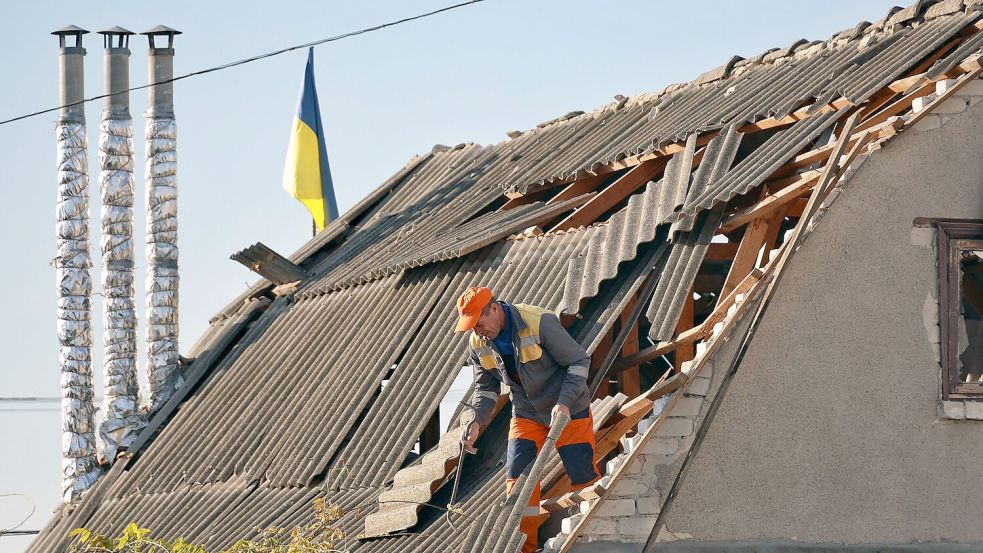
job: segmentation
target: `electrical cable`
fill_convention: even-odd
[[[140,90],[242,65],[293,51],[298,49],[307,48],[379,30],[401,24],[425,18],[465,6],[485,1],[486,0],[470,0],[468,1],[448,6],[435,10],[366,28],[337,35],[277,50],[181,75],[155,83],[137,86],[121,91],[89,97],[79,101],[14,117],[0,121],[0,125],[3,125],[70,107],[86,103],[124,92],[130,92]]]

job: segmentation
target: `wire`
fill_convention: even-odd
[[[485,1],[486,0],[470,0],[464,2],[420,14],[362,29],[341,34],[273,51],[236,61],[189,73],[154,83],[133,87],[126,90],[94,96],[75,102],[22,115],[0,121],[0,126],[10,123],[101,99],[124,92],[136,91],[238,66],[279,55],[299,49],[311,47],[375,31],[428,17],[469,5]]]
[[[0,537],[7,535],[13,534],[33,516],[36,510],[36,504],[33,499],[33,498],[28,495],[20,493],[8,493],[4,494],[0,494],[0,498],[9,497],[22,497],[26,498],[30,501],[32,506],[30,512],[21,522],[9,529],[0,529]],[[25,533],[32,532],[34,531],[22,531],[18,533]]]

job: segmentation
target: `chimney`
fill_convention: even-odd
[[[90,272],[91,262],[89,250],[89,202],[86,131],[83,102],[84,94],[84,57],[86,52],[82,45],[82,35],[89,32],[73,25],[51,33],[59,37],[59,75],[61,108],[56,128],[57,150],[57,181],[56,238],[57,328],[62,391],[63,465],[63,501],[75,503],[100,475],[100,469],[96,456],[96,442],[94,432],[94,389],[92,376],[91,345],[92,338],[90,301],[92,286]]]
[[[176,124],[173,108],[173,83],[169,82],[173,77],[174,37],[181,32],[164,26],[158,26],[143,33],[149,40],[148,74],[150,83],[156,85],[149,87],[149,106],[146,115],[146,253],[147,263],[146,286],[146,341],[151,411],[158,409],[183,382],[179,370],[178,325],[178,290],[179,286],[177,232]]]
[[[129,447],[143,423],[138,410],[139,396],[136,363],[136,317],[134,299],[133,199],[134,195],[132,122],[129,110],[129,37],[134,33],[119,26],[99,32],[104,38],[104,61],[106,100],[101,122],[99,146],[101,202],[101,229],[104,353],[104,385],[103,418],[99,433],[104,442],[106,461],[111,463],[119,450]]]

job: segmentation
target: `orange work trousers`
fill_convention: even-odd
[[[574,414],[557,441],[556,447],[566,471],[573,485],[573,490],[583,489],[601,478],[594,461],[595,444],[592,415],[589,409]],[[507,464],[506,495],[510,495],[519,476],[529,470],[536,456],[543,446],[549,427],[530,419],[513,417],[510,422]],[[541,485],[537,482],[521,519],[520,530],[527,536],[522,553],[532,553],[536,551],[538,543],[538,530],[541,523],[540,514]]]

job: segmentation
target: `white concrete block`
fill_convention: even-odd
[[[680,364],[679,371],[685,374],[689,374],[692,370],[694,365],[693,361],[685,361]]]
[[[700,376],[693,379],[687,390],[688,395],[704,396],[708,393],[710,381],[709,377],[704,376]]]
[[[605,500],[596,507],[596,515],[604,517],[622,517],[634,515],[636,512],[636,506],[634,498],[611,498]],[[621,481],[614,486],[617,488]],[[565,528],[564,532],[570,533]],[[574,515],[578,517],[582,515]]]
[[[596,485],[606,490],[610,487],[611,481],[612,479],[610,475],[606,475],[601,478]]]
[[[642,455],[670,455],[676,452],[679,448],[678,437],[653,437],[643,446]]]
[[[636,503],[638,513],[644,515],[657,515],[660,511],[663,503],[661,495],[656,492],[652,492],[649,496],[637,498]]]
[[[719,322],[715,324],[714,324],[711,331],[712,336],[716,336],[720,334],[723,330],[724,324],[723,322]]]
[[[583,517],[581,514],[577,514],[570,517],[564,518],[561,522],[561,532],[570,535],[579,522]]]
[[[695,352],[695,357],[701,357],[706,351],[707,347],[707,343],[705,341],[701,341],[696,343]],[[728,315],[730,315],[730,308],[728,311]],[[732,305],[731,308],[735,308]]]
[[[618,533],[617,526],[617,519],[605,517],[596,516],[586,525],[584,533],[594,535],[615,535]]]
[[[656,437],[686,436],[693,433],[693,420],[687,417],[681,417],[669,416],[656,431]]]
[[[977,420],[983,420],[983,402],[975,401],[964,401],[965,409],[965,415],[966,419]]]
[[[913,100],[912,107],[913,112],[916,113],[923,111],[937,96],[934,94],[930,94],[925,96],[917,98]]]
[[[644,496],[649,493],[649,483],[645,480],[633,477],[627,478],[622,477],[614,484],[614,488],[610,491],[618,497],[630,497]],[[634,503],[632,503],[632,509],[634,509]]]
[[[965,404],[961,401],[940,401],[940,416],[944,418],[958,420],[962,420],[966,418]]]
[[[654,424],[654,420],[646,418],[639,421],[637,426],[638,434],[641,435],[645,434],[650,427]]]
[[[952,85],[956,83],[956,79],[945,79],[936,82],[936,94],[939,95],[943,94],[950,89]]]
[[[704,403],[704,398],[700,396],[685,396],[680,398],[673,409],[671,415],[673,416],[690,417],[694,417],[700,414]]]
[[[622,454],[615,457],[608,461],[605,465],[605,474],[609,475],[614,474],[623,463],[626,457],[624,454]]]
[[[940,128],[942,124],[941,117],[937,114],[930,113],[914,125],[913,129],[917,132],[925,132]]]
[[[743,302],[745,298],[745,294],[741,293],[740,293],[735,296],[735,304],[739,305]],[[777,250],[772,250],[773,252]],[[769,258],[773,258],[773,255],[772,257]]]
[[[657,517],[653,516],[636,516],[632,517],[627,517],[618,520],[618,527],[619,533],[626,536],[639,537],[647,537],[650,533],[655,524]]]

